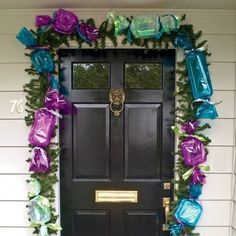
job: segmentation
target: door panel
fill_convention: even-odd
[[[109,211],[96,211],[86,210],[80,211],[82,210],[78,210],[74,212],[74,233],[75,235],[86,236],[95,236],[93,235],[102,236],[109,236],[110,234],[110,216]],[[90,227],[87,227],[89,223]]]
[[[90,178],[94,179],[99,178],[109,178],[110,174],[110,125],[109,104],[74,104],[73,107],[74,111],[73,112],[73,159],[74,177],[75,179],[86,178]]]
[[[126,104],[125,109],[125,178],[160,178],[161,160],[161,138],[156,137],[161,137],[162,111],[161,104]]]
[[[152,236],[159,236],[159,230],[160,224],[159,220],[160,216],[157,212],[139,211],[126,211],[125,214],[125,236],[132,236],[130,235],[141,236],[145,235]]]
[[[62,150],[60,167],[61,197],[61,218],[63,230],[62,236],[167,236],[168,232],[162,231],[162,224],[164,224],[164,210],[162,206],[162,197],[172,197],[172,190],[163,190],[163,184],[170,181],[173,177],[174,158],[171,154],[174,150],[174,137],[170,130],[170,125],[174,124],[174,99],[172,95],[174,88],[174,73],[175,55],[173,50],[163,51],[151,51],[145,54],[143,49],[110,49],[98,50],[85,49],[81,50],[60,50],[59,54],[61,61],[60,67],[61,71],[61,83],[67,91],[67,98],[72,104],[71,113],[66,115],[60,123],[60,141]],[[124,202],[96,202],[95,195],[95,190],[138,191],[138,203]],[[126,97],[123,111],[118,118],[109,109],[109,92],[111,88],[124,88]],[[125,87],[125,74],[129,68],[129,82]],[[104,70],[109,69],[109,73],[101,71],[104,66]],[[108,73],[110,77],[108,82],[106,79]],[[88,78],[85,77],[87,69]],[[136,84],[136,78],[140,81]],[[139,64],[144,67],[138,68]],[[78,71],[74,71],[76,67]]]

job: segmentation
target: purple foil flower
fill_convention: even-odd
[[[46,26],[52,23],[52,18],[48,15],[39,15],[35,17],[35,26],[37,27]]]
[[[91,42],[97,41],[96,40],[98,36],[98,28],[92,26],[84,23],[82,23],[77,26],[77,32],[80,36],[80,37],[86,41]]]
[[[199,122],[196,120],[191,120],[189,121],[188,121],[182,124],[181,129],[185,132],[190,135],[193,134],[196,129],[199,125]]]
[[[59,9],[54,13],[53,20],[53,28],[56,32],[64,34],[72,34],[76,27],[78,23],[78,19],[76,15],[73,12],[64,10],[65,9]]]
[[[206,183],[206,177],[204,173],[199,167],[195,167],[193,171],[193,172],[191,180],[191,184],[194,185],[198,184],[202,184],[202,185]]]
[[[47,109],[52,110],[62,110],[66,108],[67,102],[64,97],[63,95],[60,95],[58,90],[56,89],[49,89],[47,92],[45,99],[45,101],[44,105]]]
[[[49,145],[52,135],[56,122],[56,118],[54,114],[51,113],[51,112],[44,108],[43,108],[41,109],[40,109],[35,112],[34,121],[34,122],[31,128],[29,136],[29,140],[30,144],[39,147],[45,147]]]
[[[32,152],[32,159],[31,159],[29,171],[32,171],[36,173],[45,173],[49,171],[50,169],[50,160],[46,153],[44,149],[37,147],[35,147]]]
[[[185,165],[188,166],[195,166],[206,161],[207,157],[206,151],[204,146],[202,142],[199,139],[189,136],[181,142],[180,146]]]

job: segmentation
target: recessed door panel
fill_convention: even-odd
[[[80,236],[109,236],[110,234],[110,228],[109,211],[101,211],[81,210],[76,210],[74,213],[74,220],[73,218],[74,224],[74,230],[73,235]]]
[[[161,161],[162,151],[161,147],[162,141],[161,137],[162,135],[162,108],[161,104],[126,104],[125,109],[125,176],[127,178],[160,178]]]
[[[73,160],[74,178],[77,179],[90,178],[94,179],[97,178],[109,178],[110,174],[110,125],[109,104],[74,104],[73,111]]]
[[[125,214],[125,236],[158,236],[160,235],[159,231],[160,223],[160,214],[159,212],[139,211],[126,211]]]

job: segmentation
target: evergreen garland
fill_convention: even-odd
[[[70,47],[70,41],[76,41],[78,45],[78,48],[82,48],[84,44],[86,44],[94,49],[105,48],[108,39],[112,42],[114,47],[118,47],[117,37],[114,36],[115,26],[111,27],[107,19],[99,26],[99,32],[97,40],[92,43],[87,43],[80,38],[76,32],[75,32],[68,36],[56,32],[51,28],[46,31],[32,30],[30,31],[37,37],[37,46],[49,46],[51,55],[54,59],[54,62],[58,63],[57,54],[57,49],[63,45]],[[34,114],[36,110],[43,107],[46,91],[49,89],[50,85],[47,78],[48,74],[46,73],[38,73],[32,65],[24,71],[33,77],[24,87],[24,91],[26,94],[26,110],[27,114],[25,118],[26,124],[28,126],[32,126],[34,119]],[[191,93],[186,66],[185,58],[182,62],[177,62],[177,69],[178,79],[176,83],[177,88],[175,94],[177,101],[177,106],[175,111],[176,123],[178,126],[186,121],[195,119],[192,107],[193,98]],[[207,41],[201,41],[200,39],[203,32],[194,32],[193,25],[184,23],[185,15],[181,19],[181,24],[177,32],[173,31],[168,34],[164,33],[158,40],[150,39],[140,39],[132,38],[132,43],[129,44],[144,48],[147,50],[156,50],[167,49],[173,46],[172,43],[178,33],[182,33],[188,36],[191,40],[195,49],[201,47],[205,46]],[[46,150],[51,158],[51,171],[46,174],[35,173],[31,174],[31,177],[36,178],[40,183],[42,188],[41,195],[49,199],[49,200],[52,205],[52,217],[49,223],[56,223],[58,216],[54,207],[55,201],[55,194],[54,185],[59,181],[57,176],[58,170],[60,149],[58,143],[51,143]],[[190,169],[190,167],[186,167],[183,162],[183,158],[180,149],[179,145],[175,155],[177,159],[176,162],[175,171],[178,177],[177,180],[173,180],[175,187],[174,193],[176,198],[172,203],[172,211],[170,212],[169,219],[170,224],[174,222],[173,216],[180,199],[189,197],[189,193],[188,188],[190,180],[184,180],[181,175]],[[200,132],[211,127],[207,124],[198,127],[196,134],[203,137],[206,140],[202,142],[207,146],[211,140]],[[193,232],[194,229],[190,227],[185,227],[185,231],[182,235],[194,236],[199,234]],[[122,45],[128,45],[127,30],[120,35],[123,36]],[[95,21],[91,18],[83,22],[95,26]],[[56,233],[56,230],[49,229],[49,234]],[[33,49],[29,53],[25,53],[26,56],[31,57]],[[35,233],[39,233],[39,227],[35,226]],[[55,69],[51,74],[58,75],[58,73]],[[180,143],[183,138],[178,136],[178,143]],[[57,129],[56,127],[53,134],[56,135]],[[128,20],[129,21],[133,20],[131,16]]]

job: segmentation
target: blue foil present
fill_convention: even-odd
[[[50,80],[50,87],[54,89],[60,89],[60,85],[58,79],[55,79],[57,78],[53,75],[50,75],[49,82]]]
[[[31,57],[32,63],[35,68],[39,73],[46,72],[52,72],[54,69],[54,63],[52,58],[48,50],[44,49],[39,49],[33,52]]]
[[[201,205],[195,200],[182,199],[179,204],[174,216],[175,216],[176,219],[181,222],[185,225],[187,226],[194,227],[196,226],[202,214],[202,212],[203,210]]]
[[[177,236],[181,235],[181,234],[183,230],[183,226],[180,224],[173,224],[175,225],[171,225],[170,228],[170,235],[173,236]]]
[[[130,27],[130,29],[135,38],[148,38],[152,37],[154,38],[158,38],[159,34],[161,34],[160,32],[160,28],[159,17],[154,15],[152,16],[135,16],[132,20]]]
[[[191,185],[189,190],[190,194],[190,197],[196,199],[200,198],[199,197],[202,193],[202,185],[198,184],[193,184],[194,185]]]
[[[179,33],[176,37],[173,43],[175,47],[184,48],[182,49],[191,50],[193,47],[192,40],[186,35],[181,33]]]
[[[213,91],[211,81],[209,74],[208,67],[206,59],[206,52],[204,51],[198,50],[194,50],[187,53],[186,58],[186,62],[192,93],[193,97],[195,100],[200,98],[203,99],[209,98],[213,93]]]
[[[23,27],[16,36],[17,39],[23,44],[27,47],[32,47],[36,45],[37,43],[37,41],[33,34],[27,29],[28,28]]]
[[[196,109],[195,114],[195,118],[200,119],[200,118],[205,119],[214,119],[218,117],[218,115],[215,104],[214,104],[210,102],[206,101],[204,102]]]

